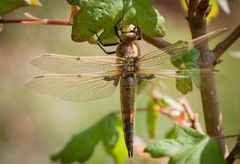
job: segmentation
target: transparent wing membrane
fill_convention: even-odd
[[[69,56],[53,54],[47,54],[34,58],[31,62],[31,64],[43,70],[56,73],[75,74],[91,72],[95,72],[106,71],[115,70],[119,69],[120,68],[118,67],[123,65],[124,60],[125,59],[114,56]]]
[[[170,57],[172,61],[176,60],[180,58],[185,54],[183,53],[174,53],[176,50],[177,49],[179,50],[184,49],[182,50],[186,49],[186,50],[190,49],[206,40],[211,39],[226,31],[227,30],[225,27],[224,29],[220,29],[209,33],[187,42],[185,42],[171,46],[161,49],[151,52],[139,58],[139,65],[140,69],[143,68],[151,67],[162,64],[165,62],[170,60]]]
[[[119,81],[120,72],[108,72],[106,73],[81,74],[55,75],[46,75],[38,76],[28,81],[29,82],[25,85],[29,88],[38,92],[53,96],[56,96],[66,100],[75,101],[81,101],[81,102],[98,99],[104,98],[109,96],[114,93]]]

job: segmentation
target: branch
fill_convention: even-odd
[[[38,24],[43,25],[72,25],[72,23],[68,20],[56,20],[40,19],[0,19],[0,24],[14,24],[16,23],[25,24],[40,25]]]
[[[149,43],[155,46],[156,46],[156,47],[161,49],[162,48],[167,47],[173,45],[171,43],[162,39],[158,38],[151,37],[143,33],[142,32],[143,38],[144,40]]]
[[[224,136],[224,132],[222,124],[222,116],[220,110],[219,101],[217,93],[216,84],[215,78],[213,73],[206,74],[202,73],[204,74],[200,74],[201,82],[202,82],[200,87],[202,102],[204,116],[206,129],[208,135],[211,136]],[[189,11],[191,8],[195,8],[195,15],[188,15],[188,21],[192,36],[192,38],[195,38],[203,35],[206,34],[207,28],[206,17],[209,12],[209,0],[201,0],[198,4],[198,6],[196,7],[189,6]],[[208,46],[208,42],[204,41],[197,47],[200,51],[201,55],[200,54],[199,64],[200,68],[207,69],[213,69],[214,55],[210,50]],[[218,141],[220,144],[224,153],[226,154],[227,153],[227,149],[224,138],[218,138]],[[195,1],[197,0],[192,0]]]
[[[202,128],[199,120],[199,116],[198,114],[193,112],[186,98],[182,98],[180,101],[180,102],[182,105],[188,117],[191,122],[191,128],[192,128],[201,133],[204,134],[204,132]]]
[[[213,51],[215,55],[215,62],[214,62],[215,64],[219,63],[219,61],[218,63],[219,59],[226,50],[240,37],[240,25],[238,25],[235,30],[216,46]]]
[[[232,164],[236,159],[235,156],[240,154],[240,135],[238,135],[235,146],[234,147],[226,159],[226,161],[228,164]]]
[[[15,24],[19,23],[22,24],[39,25],[72,25],[72,22],[68,20],[58,20],[40,19],[0,19],[0,24]],[[147,35],[143,33],[143,39],[147,42],[157,47],[158,48],[162,48],[167,47],[173,45],[169,42],[159,38],[155,38]]]

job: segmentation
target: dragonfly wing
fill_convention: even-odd
[[[53,96],[56,96],[66,100],[75,101],[81,101],[81,102],[98,99],[104,98],[109,96],[114,93],[119,81],[120,72],[105,72],[107,73],[82,74],[78,74],[58,75],[59,74],[53,75],[46,75],[38,76],[34,78],[27,82],[26,86],[29,88],[38,92]]]
[[[179,44],[177,44],[161,49],[151,52],[143,56],[139,59],[139,66],[141,69],[155,67],[153,66],[158,66],[163,63],[170,60],[170,59],[173,61],[178,59],[185,55],[186,50],[190,50],[191,49],[195,46],[198,45],[204,41],[210,39],[211,37],[211,39],[224,32],[228,29],[225,28],[224,29],[220,29],[209,33],[205,35],[199,37],[187,42],[183,42]]]
[[[138,73],[138,74],[140,78],[143,77],[141,78],[151,79],[155,78],[166,79],[170,79],[175,80],[177,78],[191,78],[192,76],[192,71],[188,70],[178,70],[180,71],[174,70],[167,70],[163,69],[165,70],[151,69],[141,69]]]
[[[75,74],[91,72],[101,72],[105,71],[116,70],[121,66],[123,65],[124,59],[119,57],[113,56],[69,56],[53,54],[45,54],[47,55],[42,55],[33,59],[31,62],[31,64],[43,70],[45,70],[50,72],[68,74]]]
[[[165,92],[174,95],[176,92],[177,94],[176,89],[182,93],[182,94],[186,94],[193,91],[194,87],[192,86],[200,87],[200,85],[204,85],[204,83],[201,83],[201,79],[199,75],[207,77],[212,73],[214,73],[214,70],[208,69],[204,69],[184,70],[161,70],[147,69],[145,70],[140,70],[138,73],[139,84],[146,82],[150,82],[150,86],[156,86]]]

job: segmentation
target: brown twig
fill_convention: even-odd
[[[235,146],[234,147],[226,159],[226,161],[228,164],[232,164],[236,159],[235,156],[240,154],[240,135],[238,135]]]
[[[72,22],[68,20],[58,20],[40,19],[0,19],[0,24],[16,24],[18,23],[23,24],[40,25],[72,25]],[[158,48],[162,48],[167,47],[173,45],[169,42],[159,38],[155,38],[147,35],[145,34],[143,34],[143,39],[149,43],[157,47]]]
[[[173,45],[169,42],[159,38],[155,38],[147,35],[143,33],[142,36],[143,34],[143,39],[147,42],[157,47],[157,48],[161,48],[159,49]]]
[[[188,117],[191,122],[191,127],[197,131],[203,134],[204,134],[204,132],[199,121],[199,116],[198,114],[193,112],[186,98],[182,98],[180,101],[180,102],[182,105]]]
[[[216,88],[216,84],[215,80],[214,75],[213,73],[209,73],[208,75],[204,74],[200,74],[201,82],[202,82],[200,87],[202,100],[203,111],[204,115],[207,134],[210,136],[224,136],[224,133],[222,125],[222,118],[219,106],[219,101]],[[192,36],[192,38],[195,38],[201,36],[205,34],[207,30],[206,17],[209,11],[209,0],[202,0],[198,3],[197,7],[189,5],[189,10],[194,10],[195,8],[195,14],[191,15],[188,15],[188,21]],[[213,69],[214,55],[210,50],[208,46],[208,42],[204,40],[198,47],[201,53],[200,59],[199,60],[199,64],[200,68],[206,69]],[[225,140],[220,138],[218,140],[224,153],[227,154],[227,148],[225,144]],[[192,0],[195,1],[197,0]]]
[[[34,24],[39,25],[39,24],[46,25],[72,25],[72,23],[68,20],[56,20],[40,19],[0,19],[0,23],[3,24],[13,24],[17,23],[24,24],[29,24],[36,25]]]
[[[232,33],[227,36],[224,40],[217,44],[217,45],[214,49],[213,51],[215,55],[215,62],[214,62],[215,64],[219,63],[219,61],[218,63],[219,59],[226,50],[240,37],[240,24],[239,24]]]

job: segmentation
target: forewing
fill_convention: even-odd
[[[43,70],[49,71],[50,72],[68,74],[77,74],[91,72],[101,72],[113,70],[116,70],[123,65],[125,59],[114,56],[69,56],[53,54],[46,54],[35,58],[31,61],[31,64]]]
[[[208,39],[213,38],[223,32],[227,30],[225,27],[224,29],[220,29],[209,33],[187,42],[182,42],[182,43],[171,46],[161,49],[151,52],[143,56],[139,59],[139,67],[140,69],[149,68],[156,66],[158,66],[163,63],[167,61],[170,61],[170,57],[172,62],[173,61],[176,60],[180,58],[185,54],[184,51],[184,50],[188,50]],[[183,49],[182,54],[179,50]],[[176,53],[176,49],[178,49],[178,53]]]
[[[109,96],[113,94],[118,84],[120,72],[108,72],[106,73],[83,74],[55,75],[46,75],[38,76],[30,80],[26,85],[29,88],[38,92],[53,96],[56,96],[66,100],[73,101],[81,101],[81,102],[98,99],[104,98]]]

